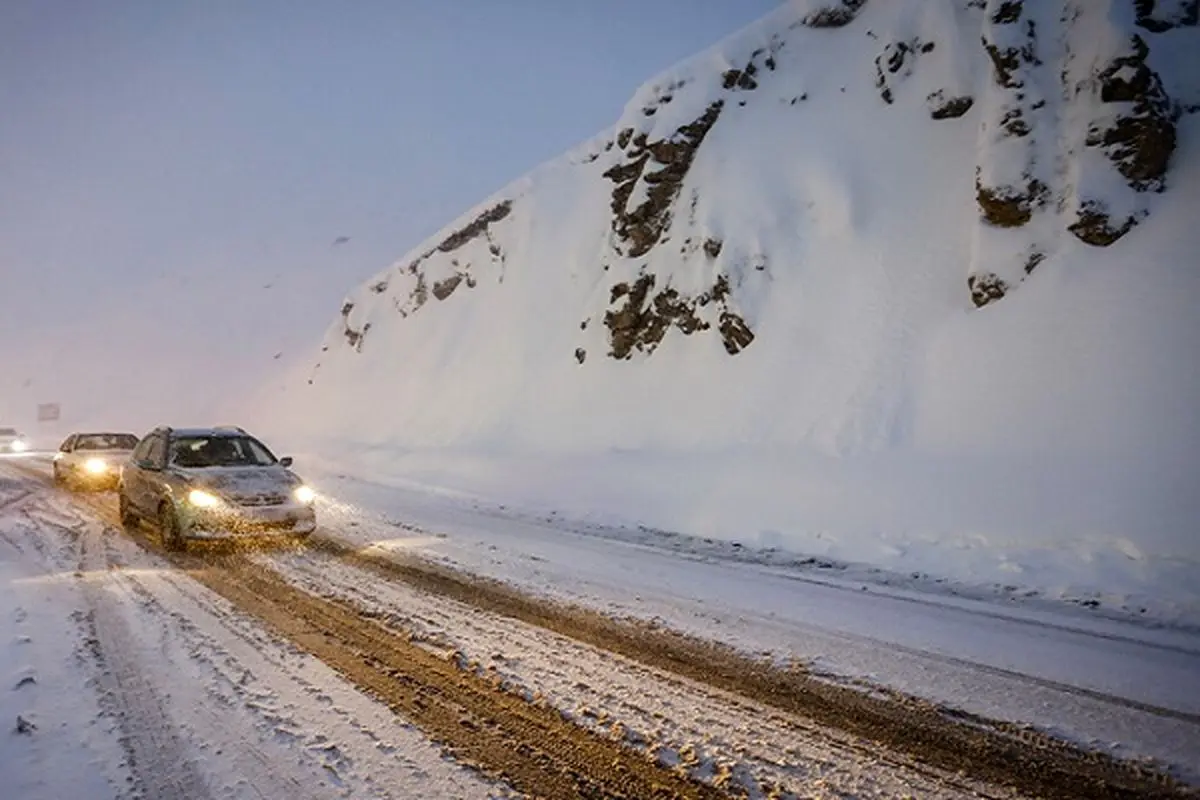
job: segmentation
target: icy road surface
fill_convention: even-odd
[[[869,693],[837,688],[856,681],[845,669],[822,676],[800,669],[794,682],[763,683],[762,669],[719,651],[690,653],[666,632],[601,622],[523,594],[516,602],[502,589],[391,560],[397,550],[428,549],[455,539],[452,533],[400,529],[343,506],[313,545],[164,554],[150,531],[120,531],[111,495],[73,496],[50,487],[39,465],[0,467],[0,578],[22,614],[70,620],[30,635],[15,631],[3,666],[16,678],[4,709],[19,727],[0,753],[0,766],[20,777],[21,797],[90,796],[217,797],[555,796],[698,797],[963,797],[1070,796],[1085,786],[1091,796],[1120,796],[1129,786],[1174,792],[1170,782],[1082,757],[1020,727],[960,725],[935,709],[888,696],[886,683]],[[814,642],[853,644],[881,661],[904,662],[995,695],[1005,689],[1080,728],[1121,732],[1120,750],[1148,749],[1185,778],[1192,774],[1198,726],[1193,712],[1071,685],[811,626]],[[1150,669],[1165,669],[1157,652],[1181,654],[1178,642],[1148,643],[1114,636],[1110,621],[1081,621],[1071,630],[948,604],[942,609],[978,617],[982,625],[1023,624],[1050,640],[1080,636],[1147,650]],[[896,602],[933,629],[937,601],[790,581],[784,584],[845,595],[885,616]],[[682,570],[749,570],[748,565],[690,560],[639,545],[640,567],[654,570],[657,558]],[[630,544],[600,536],[566,536],[594,568]],[[388,528],[392,536],[366,547],[347,546],[342,531],[361,535]],[[43,655],[31,650],[24,667],[12,660],[44,637]],[[797,628],[777,626],[778,645],[789,646]],[[780,687],[800,698],[790,706],[772,695]],[[607,569],[641,574],[619,559]],[[769,629],[747,624],[743,635],[761,635]]]
[[[13,609],[3,665],[12,682],[3,709],[19,726],[0,748],[0,767],[17,781],[14,797],[295,798],[357,797],[497,797],[523,794],[483,775],[508,774],[537,796],[676,797],[896,797],[916,790],[922,797],[1015,797],[1019,794],[884,752],[869,741],[822,728],[544,631],[385,582],[308,548],[255,555],[166,556],[139,532],[131,536],[112,525],[111,496],[72,497],[25,470],[11,473],[0,464],[0,580]],[[430,631],[421,619],[441,613],[456,638]],[[384,683],[362,680],[364,662],[383,662]],[[352,614],[317,597],[332,593],[356,602]],[[465,650],[504,668],[488,671],[468,662]],[[403,626],[372,621],[407,608]],[[310,595],[287,588],[274,570],[281,569]],[[459,764],[427,736],[440,742],[469,757]],[[279,639],[262,621],[281,627],[300,648]],[[365,684],[388,705],[361,692]],[[411,711],[419,724],[396,711]]]
[[[495,578],[525,590],[590,606],[609,614],[650,620],[784,663],[799,661],[838,680],[867,681],[986,717],[1031,726],[1120,757],[1156,759],[1195,782],[1200,781],[1200,631],[1155,626],[1036,598],[1024,602],[1004,595],[964,597],[965,587],[942,588],[928,581],[813,564],[790,566],[755,563],[755,553],[650,531],[607,528],[410,488],[376,484],[333,473],[317,476],[308,474],[327,497],[322,517],[342,535],[377,551],[418,556],[458,569]]]
[[[507,796],[505,788],[448,759],[422,733],[358,691],[316,659],[281,642],[229,604],[66,502],[11,476],[0,467],[0,680],[0,775],[4,775],[4,796],[18,800],[139,796],[167,800],[439,796],[481,798]]]

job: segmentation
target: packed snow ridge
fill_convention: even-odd
[[[1189,528],[1200,509],[1179,478],[1196,468],[1198,377],[1185,343],[1200,340],[1186,297],[1197,295],[1197,228],[1189,211],[1200,199],[1196,110],[1200,108],[1200,43],[1196,0],[840,0],[798,0],[644,85],[613,128],[502,190],[349,296],[312,367],[287,392],[316,449],[346,453],[399,477],[404,454],[436,452],[468,459],[440,473],[424,459],[421,478],[479,491],[592,511],[606,509],[694,533],[820,550],[876,562],[933,542],[971,549],[1060,547],[1131,560],[1143,578],[1153,555],[1192,565],[1200,555]]]

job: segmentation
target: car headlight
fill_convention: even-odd
[[[98,458],[90,458],[85,463],[84,467],[87,472],[93,474],[102,474],[108,470],[108,464],[104,459]]]
[[[187,496],[188,502],[192,505],[198,508],[213,508],[221,503],[220,499],[215,495],[209,492],[198,489],[192,489]]]
[[[315,499],[316,495],[314,490],[307,486],[299,486],[293,492],[294,498],[299,502],[303,504],[311,504]]]
[[[26,451],[28,447],[27,443],[21,440],[16,440],[11,443],[10,447],[13,452],[18,452],[18,453]]]

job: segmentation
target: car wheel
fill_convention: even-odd
[[[123,490],[118,487],[118,503],[119,515],[121,523],[127,530],[135,528],[138,522],[138,518],[134,513],[127,497]]]
[[[163,503],[160,508],[159,519],[159,529],[163,545],[166,550],[176,552],[186,549],[186,543],[177,513],[170,503]]]
[[[54,485],[62,486],[63,482],[63,476],[59,466],[56,462],[52,469]]]

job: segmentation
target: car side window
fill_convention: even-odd
[[[163,436],[153,436],[150,442],[146,456],[146,460],[155,466],[160,467],[165,466],[166,446]]]
[[[70,452],[72,448],[73,442],[76,436],[71,435],[61,444],[59,450],[63,452]]]
[[[150,442],[152,437],[146,437],[140,441],[134,449],[131,456],[133,461],[138,462],[145,461],[150,444]]]

